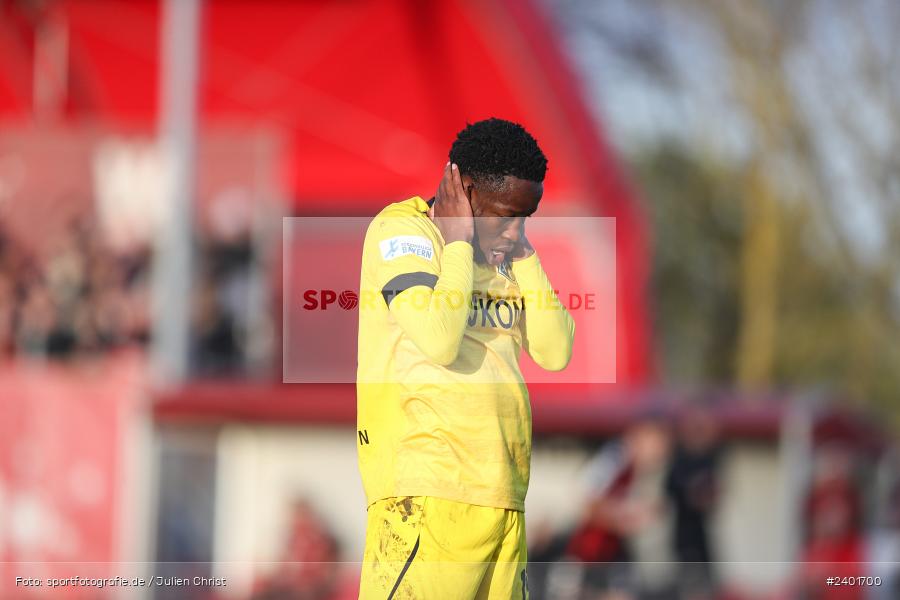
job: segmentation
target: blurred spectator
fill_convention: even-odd
[[[310,505],[305,500],[300,500],[294,505],[282,558],[278,564],[274,573],[260,583],[257,590],[252,596],[253,600],[327,600],[335,598],[338,592],[339,578],[339,549],[336,539]]]
[[[633,564],[632,575],[639,599],[672,598],[672,587],[677,571],[672,550],[672,514],[665,492],[665,481],[671,456],[671,437],[669,429],[661,419],[655,418],[639,422],[625,433],[626,446],[633,471],[632,479],[621,503],[616,506],[613,515],[627,543]]]
[[[666,489],[674,511],[674,553],[680,564],[678,581],[682,598],[696,599],[713,597],[713,574],[712,569],[715,558],[712,551],[709,534],[709,521],[719,496],[718,471],[721,453],[718,426],[713,415],[698,407],[690,407],[679,421],[675,449],[666,482]]]
[[[803,559],[806,566],[801,583],[803,597],[816,600],[847,599],[861,598],[864,594],[858,586],[823,586],[826,577],[855,577],[869,574],[863,565],[866,559],[863,551],[862,502],[859,492],[860,487],[853,477],[853,454],[841,445],[830,445],[818,450],[811,486],[805,505],[806,544],[803,554]]]
[[[658,418],[641,419],[624,433],[621,445],[606,446],[590,464],[593,489],[580,522],[565,544],[563,558],[585,563],[584,569],[577,571],[566,565],[554,565],[539,584],[549,597],[565,597],[589,599],[638,598],[671,598],[675,573],[671,548],[671,517],[665,493],[665,482],[671,449],[670,434],[665,424]],[[550,544],[542,548],[544,560],[551,560]],[[570,594],[569,589],[580,590]]]
[[[223,233],[214,231],[213,236],[201,249],[199,282],[194,299],[194,338],[193,367],[196,372],[207,374],[240,373],[247,357],[244,351],[248,334],[249,299],[251,294],[251,273],[253,266],[253,250],[248,232],[233,232]]]
[[[213,281],[202,280],[194,298],[194,315],[193,319],[194,337],[193,365],[195,372],[206,374],[221,374],[235,371],[241,362],[240,348],[232,316],[224,310],[217,296],[217,290]]]

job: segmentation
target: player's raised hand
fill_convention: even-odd
[[[444,173],[435,196],[435,201],[433,207],[433,219],[447,244],[456,241],[465,241],[471,243],[474,236],[474,225],[473,214],[470,201],[464,190],[458,166],[448,162],[444,169]]]

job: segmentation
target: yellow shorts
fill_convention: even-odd
[[[368,510],[366,539],[359,598],[363,600],[465,600],[484,599],[523,600],[528,598],[526,567],[527,553],[523,512],[478,506],[425,496],[389,498],[374,502]]]

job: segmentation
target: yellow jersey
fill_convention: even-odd
[[[445,245],[441,233],[428,216],[429,205],[418,196],[386,207],[372,222],[367,230],[362,256],[358,342],[357,411],[359,464],[368,503],[395,496],[429,496],[489,507],[523,510],[530,472],[531,414],[527,388],[518,366],[523,347],[545,369],[560,370],[570,361],[575,322],[554,294],[537,256],[497,266],[475,264],[471,243],[455,242]]]

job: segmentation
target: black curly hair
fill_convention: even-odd
[[[503,183],[505,176],[511,175],[520,179],[538,182],[543,182],[547,168],[547,159],[534,138],[520,124],[497,118],[491,118],[469,124],[459,132],[451,147],[449,155],[450,160],[457,164],[462,174],[468,174],[476,184],[498,189]]]

